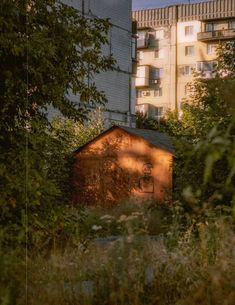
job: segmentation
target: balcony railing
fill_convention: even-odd
[[[137,89],[139,87],[149,87],[149,78],[145,77],[138,77],[137,75],[136,80],[136,85]]]
[[[200,41],[212,41],[216,40],[216,41],[220,40],[233,39],[235,38],[235,29],[228,29],[224,30],[219,30],[215,31],[201,32],[197,34],[197,39]]]

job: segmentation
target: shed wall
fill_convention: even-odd
[[[103,205],[115,204],[128,198],[137,198],[145,200],[154,199],[161,201],[170,199],[172,187],[172,165],[173,157],[170,153],[159,148],[154,147],[141,138],[131,135],[125,131],[116,129],[102,136],[87,146],[75,155],[74,170],[74,182],[75,190],[73,198],[74,202],[90,205],[105,204]]]

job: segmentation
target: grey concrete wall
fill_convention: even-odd
[[[67,4],[71,5],[81,11],[83,10],[85,16],[90,17],[110,18],[112,26],[109,32],[108,38],[109,38],[110,47],[104,46],[103,53],[107,55],[111,52],[115,59],[117,68],[113,71],[102,72],[95,76],[94,80],[98,89],[104,91],[108,102],[106,106],[107,111],[106,116],[111,122],[113,117],[117,118],[114,123],[120,122],[122,124],[130,126],[129,122],[130,120],[130,112],[134,113],[134,108],[135,99],[130,95],[134,94],[131,88],[132,66],[131,48],[132,26],[132,21],[131,8],[132,0],[62,0]]]

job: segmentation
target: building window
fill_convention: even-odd
[[[155,33],[156,40],[157,39],[163,39],[164,37],[164,30],[157,30]]]
[[[202,62],[197,62],[197,70],[202,73],[202,77],[206,78],[210,78],[215,76],[215,69],[217,65],[217,62],[215,61],[206,61]]]
[[[206,23],[205,26],[205,31],[207,32],[211,31],[214,31],[214,23]]]
[[[185,49],[185,55],[188,56],[193,56],[195,51],[194,46],[186,46]]]
[[[138,32],[137,37],[137,48],[147,48],[149,43],[149,36],[148,32]]]
[[[216,54],[217,46],[216,44],[208,44],[207,47],[207,54]]]
[[[163,107],[155,107],[154,112],[154,116],[155,118],[160,119],[163,115]]]
[[[137,60],[143,60],[144,58],[144,52],[142,51],[138,51],[137,54]]]
[[[152,68],[150,74],[150,78],[153,80],[155,80],[163,77],[164,73],[164,69],[162,68]]]
[[[193,28],[194,30],[193,26],[185,26],[185,36],[188,36],[193,35]]]
[[[150,78],[153,80],[155,80],[159,78],[159,69],[157,68],[152,68],[150,74]]]
[[[149,47],[153,48],[156,47],[157,47],[158,43],[159,42],[155,39],[155,35],[151,33],[149,33]]]
[[[191,66],[185,66],[184,69],[184,75],[189,76],[193,74],[193,67]]]
[[[141,105],[136,105],[136,111],[141,113],[146,114],[148,110],[148,104],[139,104]]]
[[[138,32],[138,39],[143,40],[147,38],[147,33],[145,32]]]
[[[162,78],[164,75],[164,69],[163,68],[159,68],[159,78]]]
[[[159,89],[154,90],[154,96],[157,97],[161,97],[163,95],[163,91],[161,87],[157,88]]]
[[[197,70],[201,72],[213,72],[215,70],[217,63],[216,61],[203,61],[201,62],[197,62]]]
[[[181,66],[179,67],[179,71],[180,75],[189,76],[193,74],[195,67],[194,65],[184,65],[186,66]]]
[[[229,20],[228,27],[230,29],[235,29],[235,20],[231,20],[230,22]]]

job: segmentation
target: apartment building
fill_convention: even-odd
[[[214,68],[216,64],[216,49],[220,42],[227,41],[235,39],[235,0],[215,0],[198,3],[173,5],[161,8],[133,11],[133,19],[137,21],[138,30],[137,47],[137,54],[138,62],[136,82],[137,110],[148,114],[148,116],[160,119],[164,114],[167,109],[180,111],[182,101],[186,98],[189,93],[189,84],[193,79],[193,72],[196,71],[202,73],[203,77],[212,77]]]
[[[98,17],[103,18],[109,18],[112,25],[108,35],[110,46],[104,46],[103,51],[105,55],[112,53],[116,61],[116,68],[112,71],[101,72],[95,76],[94,81],[98,89],[104,91],[108,102],[106,106],[104,114],[106,118],[107,126],[114,124],[122,125],[131,127],[135,127],[135,104],[136,100],[135,93],[135,80],[133,72],[133,66],[135,66],[136,48],[135,39],[132,32],[132,18],[131,16],[132,0],[63,0],[63,2],[74,7],[79,10],[88,18]],[[78,101],[78,97],[70,95],[73,101]]]

